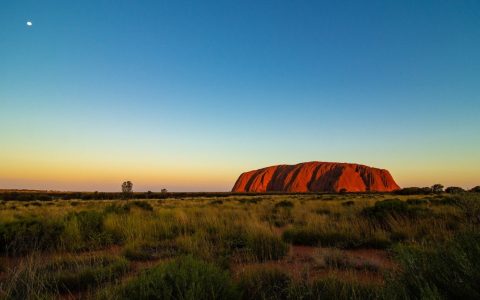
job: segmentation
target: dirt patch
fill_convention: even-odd
[[[253,269],[264,268],[277,268],[291,275],[294,280],[310,281],[321,278],[336,276],[346,279],[369,282],[383,282],[385,271],[392,270],[395,266],[389,256],[387,251],[374,249],[340,250],[336,248],[326,248],[306,246],[292,246],[287,256],[280,260],[275,261],[247,263],[236,263],[231,268],[233,276],[237,279],[242,273]]]

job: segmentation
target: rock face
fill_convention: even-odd
[[[268,167],[243,173],[237,180],[231,192],[268,192],[272,191],[285,192],[338,192],[342,191],[353,192],[364,192],[368,191],[379,192],[388,192],[400,189],[387,169],[380,169],[358,164],[346,163],[318,162],[307,162],[294,165],[280,165]]]

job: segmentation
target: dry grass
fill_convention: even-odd
[[[62,295],[72,297],[71,292],[60,288],[52,288],[47,281],[49,277],[39,271],[44,263],[52,263],[60,256],[85,264],[81,259],[86,255],[96,255],[106,258],[121,255],[133,266],[140,265],[151,267],[177,257],[187,255],[227,270],[234,279],[253,284],[241,275],[251,269],[278,268],[288,277],[288,295],[314,290],[320,286],[323,292],[330,293],[329,287],[342,286],[341,279],[358,284],[372,283],[381,287],[385,285],[384,275],[396,269],[390,253],[399,246],[434,245],[447,242],[460,232],[476,230],[475,211],[478,207],[478,199],[470,199],[459,204],[449,200],[452,196],[402,196],[386,194],[320,195],[269,195],[140,200],[136,203],[119,200],[83,200],[36,202],[7,201],[0,204],[0,237],[2,241],[0,252],[0,297],[13,298],[19,290],[22,298],[38,298]],[[115,289],[137,273],[123,271],[114,276],[108,276],[92,284],[73,283],[82,294],[90,297]],[[393,202],[399,200],[403,208],[384,209],[381,201]],[[311,282],[312,286],[306,287],[294,286],[294,282]],[[356,286],[362,293],[370,291],[371,286]],[[25,244],[33,236],[38,238],[35,243]],[[266,276],[285,278],[275,273],[268,273]],[[56,234],[51,233],[52,228],[56,228]],[[22,248],[17,248],[22,241]]]

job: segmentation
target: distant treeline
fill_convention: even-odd
[[[126,196],[120,192],[68,192],[46,191],[0,191],[0,200],[9,201],[41,201],[64,200],[72,200],[76,199],[85,200],[109,200],[122,199]],[[136,192],[129,195],[133,199],[155,199],[178,198],[207,197],[222,197],[240,195],[254,196],[263,194],[261,193],[250,193],[246,194],[226,192]]]
[[[404,195],[415,195],[441,193],[445,192],[448,193],[452,194],[469,192],[473,192],[480,193],[480,186],[477,186],[469,190],[466,190],[460,187],[456,187],[454,186],[448,187],[444,190],[442,185],[437,184],[431,187],[411,187],[403,188],[394,192],[395,194]]]
[[[7,201],[42,201],[65,200],[109,200],[124,199],[125,195],[120,192],[67,192],[49,191],[11,190],[0,190],[0,200]],[[305,194],[320,195],[333,194],[331,193],[291,193],[277,192],[259,193],[253,192],[243,193],[221,192],[136,192],[131,194],[129,198],[136,199],[165,199],[170,198],[179,199],[186,198],[242,196],[256,196],[268,194],[277,195],[296,195]],[[448,187],[444,190],[431,187],[410,187],[397,190],[392,194],[407,195],[413,195],[441,193],[452,193],[475,192],[480,193],[480,186],[477,186],[467,191],[460,187]],[[370,194],[368,192],[357,194]],[[370,193],[374,195],[379,193]]]

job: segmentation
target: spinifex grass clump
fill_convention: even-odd
[[[363,282],[352,280],[347,280],[336,277],[327,277],[316,281],[309,287],[307,295],[302,299],[347,299],[351,300],[388,299],[383,297],[383,288],[380,284]]]
[[[65,231],[62,237],[65,247],[69,249],[76,250],[95,249],[115,243],[118,239],[115,235],[105,229],[104,223],[105,217],[105,213],[99,211],[87,210],[86,211],[74,212],[67,215],[64,221],[65,227]]]
[[[459,235],[451,241],[440,246],[434,247],[405,246],[397,248],[397,257],[402,267],[401,271],[397,275],[391,284],[391,294],[396,295],[399,291],[403,291],[406,297],[414,299],[438,299],[442,298],[449,299],[480,299],[480,233],[467,232]]]
[[[293,202],[292,202],[288,200],[283,200],[275,204],[275,208],[293,208],[294,206]]]
[[[115,298],[120,299],[158,299],[167,300],[172,299],[199,300],[230,299],[234,300],[239,298],[239,293],[227,273],[215,265],[187,256],[178,258],[171,262],[160,265],[149,270],[127,283],[119,289]]]
[[[295,226],[288,229],[283,232],[283,239],[287,242],[298,245],[346,248],[354,249],[355,248],[373,248],[382,249],[390,246],[391,242],[387,234],[383,230],[376,228],[372,230],[366,230],[367,224],[360,222],[349,222],[345,220],[344,223],[334,224],[329,223],[321,224],[312,224],[305,226]]]
[[[277,268],[256,268],[254,269],[248,270],[241,274],[239,285],[243,293],[242,298],[246,300],[253,299],[263,299],[267,300],[288,299],[290,295],[290,290],[292,283],[291,277],[285,272]]]
[[[284,231],[283,235],[283,239],[287,242],[298,245],[317,246],[322,238],[322,234],[316,230],[304,227],[294,227]]]
[[[424,216],[428,213],[428,209],[426,208],[408,205],[405,201],[403,201],[396,199],[389,200],[377,201],[373,207],[367,207],[362,210],[361,213],[364,217],[371,219],[383,225],[384,225],[389,217],[397,217],[415,218],[419,217],[423,215]]]
[[[70,293],[89,289],[97,286],[102,283],[114,281],[120,277],[128,271],[128,261],[120,257],[108,256],[93,256],[77,258],[75,257],[66,257],[55,259],[49,262],[45,263],[41,256],[33,255],[25,258],[23,262],[16,268],[7,270],[7,276],[9,280],[0,284],[0,299],[52,299],[61,294]]]
[[[164,258],[169,258],[181,254],[180,249],[178,249],[178,245],[172,240],[166,240],[164,241],[151,242],[141,241],[133,242],[128,244],[123,247],[122,251],[122,255],[126,258],[131,261],[143,261],[154,260]]]
[[[302,280],[294,280],[286,271],[276,268],[264,267],[248,270],[240,275],[239,284],[244,299],[285,300],[293,300],[300,299],[307,300],[330,299],[383,299],[383,288],[380,284],[372,283],[366,283],[334,276],[319,279],[309,282]]]
[[[277,227],[281,227],[293,223],[294,219],[292,212],[295,204],[291,201],[287,200],[283,200],[276,203],[275,204],[269,213],[266,214],[265,219],[267,221],[271,224]]]
[[[249,233],[246,238],[246,247],[250,253],[254,256],[256,260],[260,261],[275,260],[279,259],[285,256],[288,251],[288,245],[284,242],[277,236],[266,230],[257,230],[257,231]]]
[[[18,255],[37,250],[55,249],[60,243],[60,238],[64,228],[63,223],[57,220],[49,220],[41,218],[24,217],[13,221],[5,223],[0,223],[0,253],[5,253],[11,255]]]
[[[127,272],[129,264],[127,260],[121,257],[107,256],[92,256],[83,258],[65,258],[54,261],[39,269],[40,272],[45,274],[46,286],[53,290],[64,291],[76,291],[85,289],[99,284],[103,282],[112,281]]]

